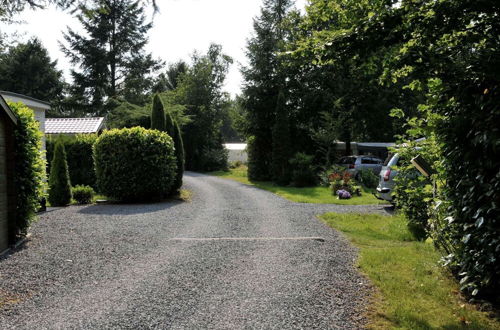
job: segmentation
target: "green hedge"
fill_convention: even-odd
[[[157,199],[166,196],[169,192],[174,182],[177,167],[173,140],[167,133],[136,127],[135,128],[117,129],[104,132],[96,141],[93,152],[98,186],[100,192],[110,197],[125,201]]]
[[[70,178],[72,185],[87,185],[96,188],[96,179],[92,155],[92,147],[97,138],[97,134],[81,134],[83,135],[69,136],[65,136],[47,137],[47,152],[48,168],[50,173],[50,162],[52,161],[55,143],[57,139],[61,139],[64,144],[69,172]]]
[[[9,103],[10,108],[15,112],[18,118],[18,123],[15,128],[15,166],[14,183],[16,188],[17,198],[16,212],[13,221],[13,225],[9,227],[9,235],[12,241],[18,234],[26,234],[28,228],[35,217],[35,213],[39,207],[39,202],[44,196],[45,163],[41,149],[42,134],[39,129],[39,125],[34,116],[33,111],[25,106],[21,103]]]

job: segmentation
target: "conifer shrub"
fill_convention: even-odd
[[[138,201],[157,200],[169,194],[174,183],[177,167],[173,140],[167,133],[156,130],[150,130],[139,127],[115,129],[104,132],[97,140],[94,146],[94,160],[99,191],[109,197],[124,201]]]
[[[48,200],[51,206],[64,206],[70,204],[72,196],[71,191],[71,187],[65,149],[62,141],[58,141],[55,145],[53,158],[51,162],[51,166],[49,180],[49,193]]]
[[[153,97],[153,102],[151,116],[151,129],[155,129],[161,131],[166,131],[166,122],[164,106],[162,101],[159,95],[157,94]]]
[[[74,200],[79,204],[88,204],[92,203],[95,193],[92,187],[88,186],[80,185],[78,185],[72,188],[72,195]]]
[[[175,194],[181,188],[185,164],[184,155],[184,149],[181,129],[177,123],[175,123],[173,136],[175,148],[175,153],[177,164],[177,168],[175,180],[172,190]]]
[[[69,136],[47,137],[46,146],[49,174],[50,172],[51,160],[53,156],[55,144],[60,139],[64,145],[65,149],[71,184],[75,186],[78,185],[88,185],[95,189],[96,189],[96,178],[92,155],[92,148],[97,138],[97,134],[81,134],[74,136]]]

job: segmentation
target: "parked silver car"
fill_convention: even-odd
[[[355,177],[359,171],[363,169],[367,169],[372,170],[374,174],[378,175],[382,169],[383,163],[381,159],[371,156],[358,155],[360,156],[349,156],[341,158],[338,165],[345,167],[349,173],[350,173]]]
[[[376,189],[377,192],[376,195],[377,198],[391,202],[393,202],[393,192],[395,185],[394,179],[398,173],[394,166],[397,166],[400,159],[399,153],[395,153],[387,158],[380,172],[380,179],[378,187]]]

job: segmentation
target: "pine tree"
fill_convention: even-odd
[[[247,135],[252,136],[252,152],[249,152],[249,163],[248,167],[249,178],[253,180],[268,180],[272,178],[272,168],[271,164],[272,154],[272,129],[276,116],[275,111],[280,87],[284,85],[278,53],[282,50],[284,35],[283,22],[292,4],[292,0],[265,0],[259,17],[254,20],[254,30],[255,36],[249,40],[247,48],[247,55],[249,62],[249,66],[241,71],[245,81],[243,92],[243,103],[247,113],[248,129]]]
[[[10,91],[22,94],[50,102],[53,102],[61,98],[63,90],[64,82],[62,76],[62,72],[57,69],[57,61],[52,61],[49,56],[48,52],[37,38],[33,38],[25,44],[21,43],[12,48],[7,52],[0,55],[0,90]]]
[[[166,131],[167,126],[166,125],[166,116],[164,108],[164,106],[161,99],[158,94],[156,94],[153,99],[153,103],[151,117],[151,129],[155,129],[161,131]]]
[[[127,101],[135,103],[146,102],[146,95],[153,86],[152,72],[157,69],[159,62],[154,60],[151,55],[145,52],[144,48],[148,41],[146,34],[153,25],[145,22],[144,6],[141,1],[124,0],[120,1],[112,0],[91,0],[89,5],[80,6],[77,18],[83,27],[84,33],[80,34],[70,27],[64,37],[67,45],[62,45],[62,49],[73,65],[81,69],[71,71],[74,83],[71,89],[72,99],[88,113],[100,115],[105,113],[104,103],[107,98],[121,96]]]
[[[165,114],[165,131],[173,138],[174,138],[175,132],[175,124],[170,112],[167,111]]]
[[[285,185],[289,183],[290,176],[289,165],[289,160],[291,156],[291,140],[288,115],[286,107],[284,94],[281,90],[278,96],[278,98],[276,109],[276,120],[273,128],[272,137],[273,144],[272,147],[272,159],[273,181],[281,185]]]
[[[72,196],[71,193],[71,186],[69,176],[68,167],[66,159],[66,154],[64,145],[62,141],[58,140],[56,143],[54,150],[54,155],[51,164],[49,183],[49,195],[48,199],[50,204],[53,206],[63,206],[68,205],[71,201]]]

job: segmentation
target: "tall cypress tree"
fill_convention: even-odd
[[[273,181],[279,184],[284,185],[289,183],[289,164],[288,162],[291,156],[291,141],[289,123],[289,119],[286,106],[284,93],[280,90],[276,108],[276,120],[273,128],[272,137],[273,144],[272,159]]]
[[[248,175],[251,180],[268,180],[272,178],[272,168],[271,164],[272,154],[272,129],[276,116],[275,112],[280,86],[284,86],[284,80],[281,73],[280,61],[277,55],[283,46],[284,35],[283,22],[292,4],[292,0],[265,0],[259,17],[254,20],[254,37],[249,40],[247,47],[247,55],[250,65],[242,70],[245,83],[243,90],[243,103],[247,113],[248,129],[248,135],[252,136],[251,153],[249,150],[249,162]]]
[[[151,90],[153,83],[150,75],[157,68],[158,64],[144,48],[148,41],[146,34],[153,25],[146,22],[143,5],[140,1],[124,0],[91,0],[89,5],[81,5],[77,17],[85,32],[81,34],[70,28],[64,36],[66,44],[61,46],[62,50],[68,57],[72,64],[80,68],[71,72],[74,83],[71,90],[74,101],[83,108],[86,113],[97,114],[105,114],[104,102],[106,98],[120,96],[133,103],[141,103],[146,101],[145,94]]]
[[[175,153],[177,161],[177,172],[174,184],[171,190],[175,193],[178,192],[182,185],[183,181],[182,181],[184,170],[185,165],[184,154],[184,149],[182,135],[181,130],[178,124],[174,121],[174,131],[173,136],[175,148]]]
[[[49,195],[48,200],[52,206],[63,206],[68,205],[71,201],[72,196],[71,192],[71,188],[65,150],[64,145],[61,140],[58,140],[55,145],[54,154],[51,164],[49,180]]]
[[[162,103],[161,99],[158,94],[156,94],[153,99],[152,111],[151,116],[151,129],[155,129],[161,131],[166,131],[166,117],[163,103]]]

